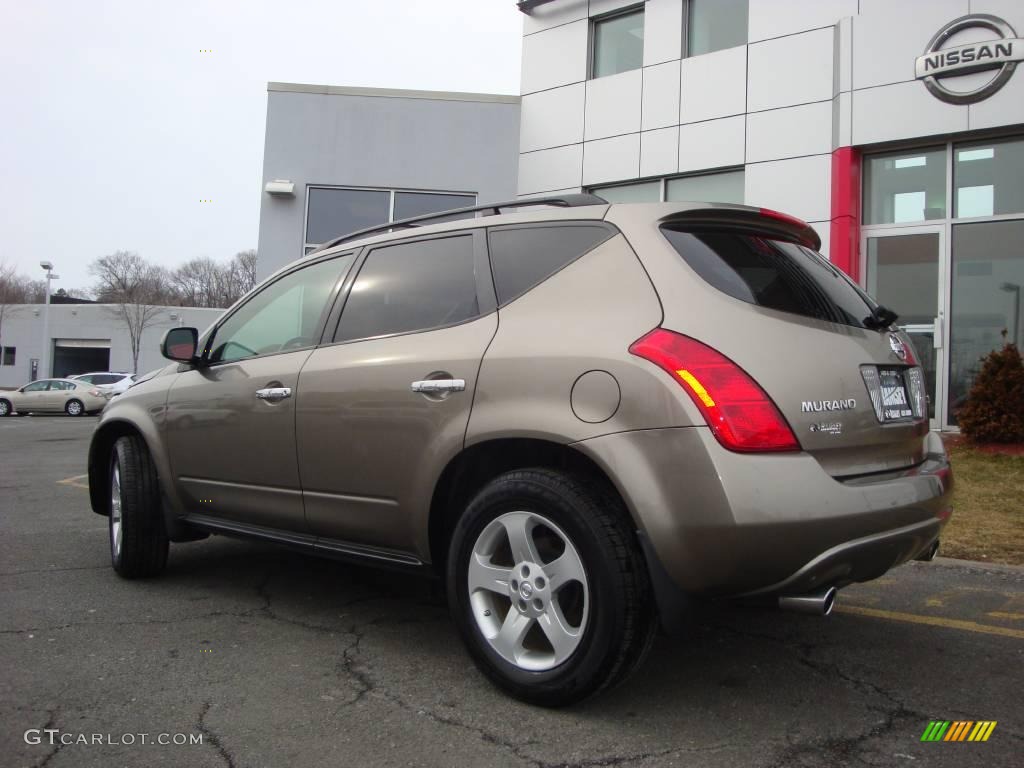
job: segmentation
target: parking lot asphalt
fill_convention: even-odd
[[[461,646],[436,583],[295,554],[266,545],[220,538],[172,546],[169,568],[161,579],[131,583],[118,578],[109,567],[105,519],[90,512],[84,475],[93,418],[35,417],[0,419],[0,765],[9,766],[488,766],[1004,766],[1024,764],[1024,570],[953,562],[907,564],[878,581],[841,590],[836,612],[827,619],[727,606],[702,607],[686,639],[659,638],[645,666],[627,684],[581,706],[555,711],[533,708],[503,696],[478,675]],[[986,743],[920,742],[929,720],[998,721]],[[202,738],[202,744],[142,744],[140,739],[178,733]],[[51,745],[48,734],[24,738],[29,729],[58,730]],[[102,734],[103,744],[81,744],[94,734]]]

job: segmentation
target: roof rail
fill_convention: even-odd
[[[585,193],[577,193],[558,196],[522,199],[518,200],[492,203],[478,206],[458,208],[412,217],[358,230],[334,239],[320,246],[312,254],[348,241],[359,239],[377,233],[382,233],[397,229],[412,228],[434,220],[447,218],[463,214],[480,213],[485,216],[502,214],[502,209],[538,206],[577,207],[599,205],[607,205],[608,201],[596,195]]]

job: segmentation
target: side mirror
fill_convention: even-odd
[[[161,343],[161,352],[164,357],[177,362],[190,363],[195,362],[198,343],[198,332],[196,328],[190,327],[180,327],[167,330]]]

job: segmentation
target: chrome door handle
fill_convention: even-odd
[[[292,391],[290,387],[272,387],[261,389],[256,391],[256,398],[270,402],[278,402],[284,399],[291,397]]]
[[[421,393],[450,392],[457,392],[464,391],[466,387],[466,383],[464,379],[436,379],[432,380],[427,380],[415,381],[411,383],[411,391]]]

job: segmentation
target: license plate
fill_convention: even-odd
[[[909,401],[902,369],[879,368],[879,375],[882,399],[882,406],[883,418],[887,421],[911,418],[913,414]]]

